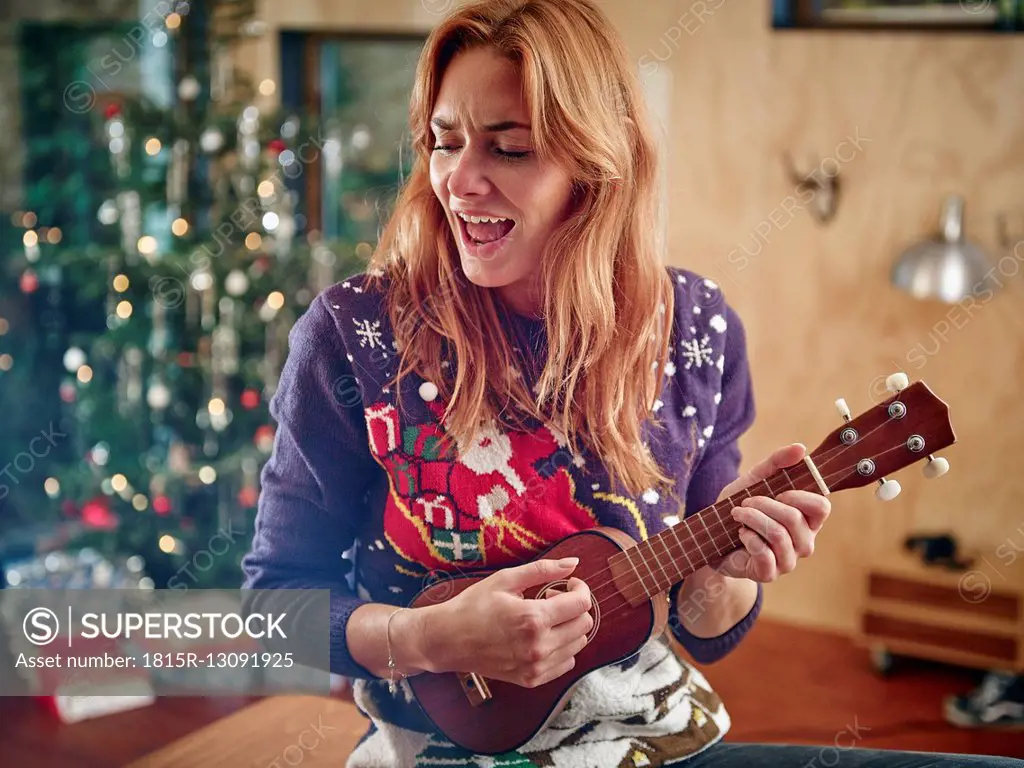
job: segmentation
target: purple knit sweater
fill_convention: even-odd
[[[350,656],[345,639],[348,617],[364,601],[406,605],[426,582],[441,573],[522,562],[569,533],[597,525],[615,526],[640,540],[676,522],[680,504],[651,490],[633,498],[610,486],[605,469],[592,454],[570,455],[562,437],[541,424],[529,432],[491,432],[447,455],[439,449],[443,429],[437,416],[443,406],[432,385],[417,377],[404,380],[400,414],[386,382],[397,368],[398,356],[381,294],[367,287],[364,273],[324,290],[290,332],[290,350],[270,412],[278,424],[272,456],[264,468],[253,546],[243,561],[246,588],[331,588],[331,671],[350,678],[377,679]],[[714,503],[724,486],[737,476],[740,459],[737,440],[753,421],[754,409],[743,326],[714,283],[686,270],[668,268],[676,287],[675,321],[665,388],[652,416],[666,428],[646,431],[647,442],[663,469],[677,477],[687,516]],[[697,662],[711,663],[732,650],[755,621],[763,598],[759,587],[757,602],[747,617],[719,638],[699,639],[686,632],[674,610],[670,615],[670,630]],[[530,380],[544,351],[544,323],[514,314],[507,325],[521,357],[512,364]],[[673,608],[679,584],[671,594]]]

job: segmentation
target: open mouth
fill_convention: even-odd
[[[483,216],[471,216],[459,212],[454,214],[458,222],[460,233],[464,244],[474,249],[484,249],[488,251],[493,251],[505,243],[516,226],[516,221],[508,218]]]

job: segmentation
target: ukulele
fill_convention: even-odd
[[[730,510],[751,495],[774,496],[794,488],[824,495],[877,483],[876,496],[885,502],[894,499],[901,490],[898,482],[885,476],[926,458],[922,470],[927,479],[939,477],[949,470],[949,462],[933,453],[956,442],[947,407],[922,381],[910,385],[906,374],[896,373],[886,379],[890,397],[853,419],[844,399],[834,401],[844,422],[800,461],[640,542],[619,530],[600,526],[563,538],[535,558],[579,557],[579,563],[572,575],[585,581],[591,590],[593,627],[572,671],[533,689],[484,677],[473,672],[422,673],[406,679],[419,705],[434,726],[454,744],[473,753],[495,755],[523,746],[561,711],[581,679],[591,672],[628,659],[665,628],[669,612],[667,591],[687,576],[742,546],[737,534],[741,525],[731,517]],[[415,596],[409,607],[441,603],[494,572],[483,570],[428,585]],[[552,591],[566,591],[567,579],[527,589],[526,599],[541,599]]]

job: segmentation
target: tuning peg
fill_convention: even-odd
[[[922,473],[926,479],[934,479],[940,477],[949,471],[949,462],[945,458],[931,455],[928,456],[929,461],[922,468]]]
[[[900,372],[889,375],[886,379],[886,386],[887,390],[893,393],[897,393],[909,386],[909,377],[904,373]]]
[[[835,405],[843,420],[847,422],[851,420],[851,412],[844,398],[840,398],[835,401]]]
[[[890,501],[898,496],[902,489],[897,480],[889,480],[882,478],[879,482],[879,486],[876,490],[876,497],[882,501]]]

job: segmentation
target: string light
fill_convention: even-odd
[[[169,555],[176,551],[178,542],[174,537],[164,533],[159,539],[158,546],[161,551]]]
[[[209,485],[215,482],[217,477],[216,470],[210,466],[203,466],[198,473],[199,479],[205,484]]]
[[[24,233],[23,237],[23,241],[24,245],[28,247],[32,247],[37,245],[39,240],[38,234],[34,230],[29,230]]]
[[[118,303],[116,310],[117,316],[122,319],[127,319],[131,316],[133,309],[132,303],[126,300]]]
[[[78,381],[84,384],[90,382],[93,377],[93,371],[89,365],[83,365],[78,368],[76,376],[77,375]]]
[[[223,414],[225,407],[224,401],[220,398],[214,398],[209,401],[208,408],[208,412],[212,415],[218,415]]]
[[[24,213],[21,219],[21,226],[28,228],[32,228],[36,226],[37,222],[37,215],[33,212],[29,211]]]
[[[188,232],[189,226],[187,221],[183,218],[179,217],[172,222],[171,229],[173,234],[177,236],[183,236]]]
[[[153,156],[157,155],[161,151],[162,145],[158,138],[153,137],[146,140],[145,145],[145,150],[148,155]]]
[[[9,330],[9,322],[4,318],[0,317],[0,336],[6,335]]]
[[[148,500],[146,496],[140,493],[134,495],[132,502],[134,509],[138,511],[144,511],[148,505]]]
[[[5,354],[0,355],[0,370],[4,371],[8,371],[12,368],[13,364],[13,357],[9,354],[5,353]]]
[[[170,30],[174,30],[180,27],[182,19],[178,13],[172,12],[165,19],[165,26]]]
[[[139,252],[145,255],[149,255],[155,253],[158,244],[154,236],[146,235],[141,237],[140,237],[137,243],[137,248]]]
[[[256,250],[260,248],[262,243],[262,239],[258,232],[250,232],[245,239],[245,245],[250,250]]]
[[[56,498],[60,492],[60,483],[55,477],[48,477],[44,482],[44,487],[45,491],[50,498]]]
[[[51,244],[57,244],[61,241],[62,237],[62,231],[57,227],[52,227],[47,231],[46,238],[47,242]]]
[[[258,195],[263,198],[268,198],[274,196],[275,188],[273,182],[266,180],[260,182],[257,188]]]
[[[268,96],[272,95],[276,89],[276,83],[270,79],[264,79],[259,86],[259,91],[261,95]]]
[[[127,479],[123,474],[117,473],[111,479],[111,486],[113,490],[119,493],[125,490],[128,484]]]
[[[129,288],[130,282],[128,277],[123,274],[117,274],[113,280],[113,287],[116,292],[121,293],[125,292]]]
[[[284,296],[282,292],[278,291],[274,291],[267,296],[267,305],[271,307],[272,309],[277,310],[281,309],[284,305]]]

